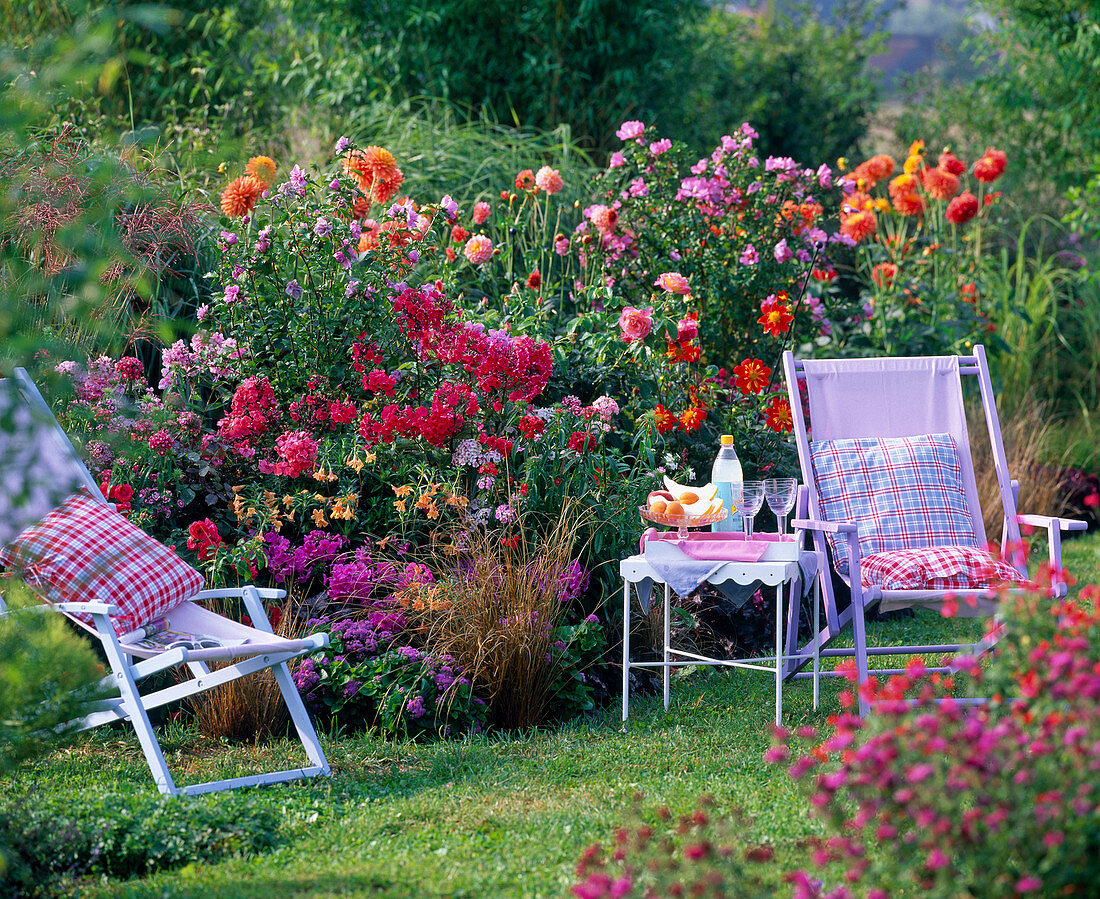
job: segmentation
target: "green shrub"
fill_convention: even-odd
[[[102,668],[87,642],[75,636],[58,614],[39,610],[22,592],[5,583],[3,598],[11,609],[0,617],[0,777],[18,764],[43,753],[73,734],[72,721],[77,718],[85,704],[100,694],[92,686],[102,673]]]
[[[275,813],[257,804],[250,794],[231,793],[210,797],[167,798],[112,794],[91,797],[69,793],[64,796],[45,796],[30,787],[21,795],[7,795],[0,807],[0,857],[7,862],[6,872],[0,873],[0,889],[13,899],[55,895],[61,877],[77,878],[97,874],[123,879],[194,863],[211,862],[228,856],[261,853],[274,848],[282,839],[280,822]]]
[[[774,10],[752,15],[715,3],[704,17],[687,24],[684,43],[688,50],[674,58],[673,69],[662,81],[654,112],[663,131],[678,134],[695,152],[704,152],[746,120],[760,131],[760,146],[769,154],[802,160],[831,161],[854,153],[864,138],[877,105],[877,90],[867,62],[886,47],[880,3],[875,0],[849,0],[835,7],[831,21],[825,21],[807,5],[795,5],[791,14]]]

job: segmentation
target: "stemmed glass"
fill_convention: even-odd
[[[786,517],[792,510],[796,500],[797,479],[791,478],[779,478],[777,479],[764,479],[763,484],[763,490],[768,507],[776,516],[780,534],[786,534]]]
[[[753,532],[753,524],[755,516],[761,509],[764,502],[764,485],[762,481],[756,480],[750,480],[743,483],[741,510],[744,516],[746,538],[751,539]]]

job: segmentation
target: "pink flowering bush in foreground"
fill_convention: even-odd
[[[939,897],[985,897],[1093,895],[1100,870],[1100,586],[1089,585],[1076,598],[1053,602],[1038,594],[1004,598],[1005,624],[991,666],[982,669],[974,659],[956,659],[956,666],[990,702],[966,706],[949,695],[956,689],[954,676],[928,671],[923,662],[913,662],[904,674],[867,688],[876,705],[863,722],[848,711],[831,719],[827,734],[805,726],[793,734],[780,729],[765,758],[804,785],[808,808],[825,823],[827,836],[807,841],[809,867],[787,872],[776,871],[770,846],[750,848],[730,835],[746,829],[736,817],[701,808],[675,825],[642,823],[617,831],[610,851],[594,843],[581,857],[572,894],[577,897],[756,896],[758,873],[747,861],[771,866],[771,879],[783,878],[797,899],[906,896]],[[671,821],[667,809],[657,811],[660,822]],[[855,698],[849,691],[841,700],[850,708]]]
[[[984,672],[973,659],[958,664],[992,700],[984,706],[966,706],[948,697],[938,704],[933,701],[952,686],[951,679],[928,674],[919,662],[872,691],[878,703],[865,722],[848,713],[836,718],[834,732],[822,742],[808,729],[791,739],[782,732],[769,760],[786,765],[796,744],[810,750],[790,763],[790,775],[805,782],[810,804],[834,832],[813,854],[815,864],[841,864],[846,885],[824,893],[804,871],[792,875],[796,896],[884,896],[918,889],[921,896],[1002,896],[1089,893],[1100,877],[1100,587],[1086,586],[1076,598],[1054,603],[1037,595],[1005,599],[1006,629],[990,671]]]

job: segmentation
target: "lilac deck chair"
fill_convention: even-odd
[[[1065,596],[1067,586],[1061,571],[1061,531],[1085,530],[1085,522],[1017,513],[1018,482],[1010,480],[984,347],[978,345],[971,356],[821,360],[797,360],[789,350],[782,358],[803,482],[793,525],[812,534],[816,550],[828,552],[832,568],[851,591],[851,605],[840,610],[828,566],[820,575],[826,622],[804,648],[797,649],[798,605],[789,609],[788,654],[800,654],[803,663],[816,644],[823,656],[854,655],[860,684],[868,681],[868,656],[985,651],[990,644],[867,647],[864,612],[876,606],[883,611],[914,606],[940,607],[945,600],[957,603],[960,617],[995,613],[996,584],[1027,582],[1028,574],[1020,542],[1020,525],[1047,528],[1052,597]],[[971,458],[961,376],[976,376],[1004,514],[999,558],[989,555]],[[851,622],[854,634],[854,649],[823,649]],[[791,661],[787,676],[800,676],[799,661]],[[802,389],[806,396],[809,420],[803,416]],[[860,714],[869,708],[861,694]]]
[[[262,601],[283,598],[284,591],[255,588],[194,591],[137,628],[126,629],[110,594],[92,602],[64,602],[65,584],[36,585],[32,571],[26,571],[28,585],[54,609],[99,640],[112,672],[100,685],[117,696],[94,704],[77,726],[81,730],[116,721],[131,722],[160,793],[172,795],[204,793],[330,774],[329,767],[309,717],[286,663],[326,645],[328,634],[315,634],[303,639],[284,639],[273,632]],[[271,668],[310,764],[303,767],[178,787],[169,771],[148,715],[148,711]],[[5,514],[0,527],[0,540],[5,552],[32,528],[52,514],[71,490],[83,488],[79,501],[86,507],[110,506],[26,372],[17,368],[12,379],[0,380],[0,417],[7,426],[0,428],[0,510]],[[240,597],[253,624],[249,628],[199,605],[204,600]],[[138,683],[158,673],[186,666],[192,677],[174,685],[143,694]],[[0,596],[0,615],[10,614]],[[91,558],[89,563],[101,566],[105,559]],[[119,557],[119,565],[130,564],[130,557]],[[45,471],[44,477],[32,477],[32,471]],[[74,583],[82,577],[68,569]],[[209,662],[225,663],[213,671]],[[155,547],[160,545],[137,532]],[[201,575],[193,574],[200,588]]]

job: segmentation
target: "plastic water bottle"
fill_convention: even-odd
[[[712,531],[743,532],[743,516],[740,510],[743,499],[743,478],[742,467],[734,447],[733,435],[721,435],[720,448],[712,467],[711,481],[717,486],[717,496],[722,499],[726,509],[731,510],[727,518],[712,525]]]

